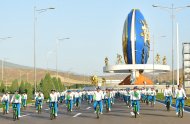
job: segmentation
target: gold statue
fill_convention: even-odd
[[[98,78],[95,74],[94,76],[91,76],[91,79],[92,85],[97,86],[98,86]]]
[[[104,78],[102,78],[102,84],[104,87],[106,83],[106,79]]]
[[[160,64],[160,56],[157,52],[156,59],[156,64]]]
[[[122,56],[119,54],[117,54],[117,60],[116,64],[122,64]]]
[[[162,58],[163,64],[164,65],[166,65],[167,64],[166,57],[165,55],[163,59]]]
[[[104,61],[105,61],[105,66],[108,66],[108,63],[109,61],[107,56]]]

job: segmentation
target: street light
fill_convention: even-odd
[[[36,21],[37,19],[36,12],[40,13],[45,12],[48,10],[56,9],[51,7],[50,8],[40,9],[36,9],[36,6],[34,6],[34,81],[35,93],[36,91]]]
[[[162,6],[156,5],[152,5],[152,7],[157,8],[155,7],[162,9],[168,10],[170,12],[172,20],[172,88],[174,93],[174,59],[173,55],[174,51],[173,53],[174,49],[174,38],[173,33],[174,35],[173,31],[173,27],[175,15],[176,13],[185,8],[190,7],[190,5],[179,7],[174,7],[173,3],[171,6],[171,7]]]
[[[58,51],[59,43],[65,41],[63,40],[71,39],[69,38],[59,38],[61,39],[57,39],[56,46],[56,78],[58,78]]]

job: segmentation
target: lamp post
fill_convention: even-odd
[[[51,8],[40,9],[36,9],[36,6],[34,6],[34,83],[35,93],[36,91],[36,85],[37,87],[36,82],[36,23],[37,19],[36,12],[40,13],[45,12],[48,10],[56,9],[51,7]]]
[[[174,35],[173,31],[173,27],[174,23],[175,14],[181,10],[186,8],[189,7],[190,7],[190,5],[179,7],[174,7],[173,3],[171,6],[171,7],[162,6],[156,5],[152,5],[152,7],[156,8],[156,7],[161,9],[168,10],[169,10],[170,14],[171,14],[172,22],[172,89],[174,93],[174,56],[173,58],[174,52],[174,38],[173,33]]]
[[[62,42],[67,39],[71,39],[69,38],[60,38],[62,39],[57,39],[56,46],[56,77],[58,80],[58,50],[59,44],[62,40]]]

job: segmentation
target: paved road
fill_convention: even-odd
[[[112,112],[102,114],[100,118],[101,119],[97,119],[95,114],[93,112],[92,105],[89,105],[85,103],[83,103],[80,110],[75,110],[71,113],[67,113],[66,111],[66,107],[62,105],[59,106],[59,111],[58,116],[56,120],[50,120],[49,117],[49,112],[47,104],[43,106],[43,110],[42,114],[38,115],[35,111],[34,107],[33,106],[26,108],[28,109],[22,112],[22,116],[19,121],[14,122],[12,119],[12,113],[5,115],[0,114],[0,124],[38,124],[36,123],[45,124],[53,124],[51,123],[58,124],[115,124],[119,123],[122,124],[126,123],[135,124],[186,124],[190,122],[190,113],[185,113],[184,117],[182,118],[178,118],[175,114],[174,108],[169,112],[166,111],[165,107],[161,104],[157,102],[155,106],[153,107],[148,106],[144,104],[141,104],[141,110],[140,115],[136,118],[132,117],[129,112],[130,112],[130,109],[126,107],[122,101],[117,100],[115,104],[112,109]]]

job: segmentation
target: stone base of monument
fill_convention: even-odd
[[[128,76],[118,85],[132,85],[130,84],[137,85],[152,85],[154,84],[150,79],[143,75],[143,72],[154,74],[165,73],[170,71],[170,67],[169,65],[153,64],[122,64],[118,65],[108,65],[104,67],[103,68],[103,72],[108,73],[125,73],[132,74]]]
[[[142,74],[139,74],[139,75],[135,80],[133,85],[152,85],[155,83],[151,81],[153,80],[151,80],[147,77]],[[121,83],[118,84],[121,85],[131,85],[131,75],[127,76]]]

